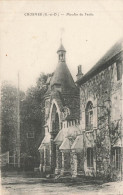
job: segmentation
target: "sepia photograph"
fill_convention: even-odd
[[[122,92],[123,70],[123,0],[92,0],[94,1],[86,0],[46,0],[0,0],[0,15],[0,109],[0,195],[110,195],[123,195],[123,122],[122,105],[123,97]]]

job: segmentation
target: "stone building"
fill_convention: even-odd
[[[84,75],[81,71],[81,66],[78,66],[77,80],[75,84],[66,64],[65,56],[66,52],[62,44],[57,52],[58,56],[58,65],[52,78],[48,78],[47,85],[48,85],[48,89],[45,95],[45,136],[39,148],[40,154],[40,170],[47,173],[51,173],[63,175],[69,174],[73,177],[80,176],[78,175],[117,179],[123,177],[123,141],[122,118],[122,76],[123,54],[123,41],[119,40],[93,67],[93,68]]]
[[[43,172],[49,172],[47,171],[59,173],[65,171],[64,169],[68,170],[69,167],[70,169],[70,164],[68,156],[70,155],[70,152],[66,152],[59,150],[61,146],[61,144],[63,144],[63,148],[67,149],[67,147],[71,147],[69,145],[71,140],[70,140],[64,136],[63,133],[67,133],[66,129],[73,126],[77,125],[79,122],[80,113],[79,112],[80,107],[79,94],[79,89],[75,84],[67,66],[65,56],[66,52],[63,46],[64,45],[61,45],[57,52],[58,56],[58,64],[53,76],[47,80],[48,89],[45,95],[45,136],[43,140],[39,149],[41,157],[41,167],[40,167]],[[70,137],[71,132],[71,128],[69,134]],[[71,150],[68,148],[68,150],[67,151]],[[63,141],[65,141],[64,145]],[[63,168],[63,164],[65,165]],[[66,138],[66,140],[63,139]]]

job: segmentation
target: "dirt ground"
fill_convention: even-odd
[[[79,183],[68,183],[70,182],[64,183],[50,183],[46,182],[40,178],[30,178],[19,176],[15,176],[9,177],[11,176],[7,177],[2,177],[2,179],[1,184],[2,182],[1,189],[1,195],[28,195],[26,194],[33,195],[79,195],[123,195],[123,182],[113,182],[102,184],[97,184],[83,183],[85,182]]]

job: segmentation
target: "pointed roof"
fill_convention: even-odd
[[[61,60],[58,64],[58,65],[51,80],[51,86],[55,84],[61,84],[62,87],[67,89],[76,88],[74,81],[68,68],[64,60],[62,63]],[[58,53],[59,51],[63,51],[66,52],[66,51],[63,45],[62,46],[62,42],[57,52]]]
[[[83,149],[83,135],[78,135],[80,136],[77,136],[71,148],[71,149],[75,149],[75,150],[79,149]]]
[[[65,138],[63,142],[59,148],[61,150],[70,150],[71,149],[70,142],[68,138]]]
[[[52,90],[52,86],[55,85],[59,86],[61,90],[61,93],[70,94],[77,94],[78,96],[79,91],[73,79],[69,70],[65,61],[65,58],[63,61],[61,60],[58,61],[58,64],[54,73],[50,81],[50,84],[48,89],[46,93],[46,95],[50,94]],[[57,52],[59,51],[63,51],[66,52],[66,51],[63,46],[62,43],[61,45]],[[60,55],[59,52],[58,55]]]
[[[67,89],[76,88],[74,81],[68,68],[65,62],[59,62],[57,67],[51,80],[51,86],[55,84],[60,84],[63,89]]]
[[[54,141],[56,143],[61,143],[63,140],[63,132],[64,131],[60,130],[56,137]]]
[[[63,141],[67,136],[68,128],[62,128],[57,135],[54,141],[55,143],[59,143],[63,142]]]
[[[68,129],[67,133],[67,137],[75,137],[81,133],[81,132],[78,126],[69,126]]]
[[[63,45],[61,44],[58,50],[57,51],[57,52],[62,51],[66,52],[66,51]]]
[[[44,138],[42,142],[41,143],[41,144],[38,149],[39,150],[43,149],[44,145],[47,145],[50,141],[51,136],[50,133],[47,133]]]

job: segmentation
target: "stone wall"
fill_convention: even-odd
[[[116,66],[117,60],[123,61],[122,60],[122,53],[120,53],[111,63],[108,67],[96,75],[91,78],[80,86],[80,111],[81,125],[84,132],[85,130],[85,141],[84,145],[85,151],[85,160],[84,167],[86,175],[92,175],[104,177],[110,177],[111,175],[111,165],[112,161],[111,152],[113,146],[112,143],[113,136],[112,132],[114,128],[117,133],[115,132],[114,138],[115,142],[122,139],[121,138],[120,132],[118,135],[118,131],[122,131],[121,130],[122,127],[115,126],[118,122],[122,121],[122,112],[121,108],[122,93],[122,80],[117,80],[117,64]],[[90,100],[93,104],[93,130],[90,132],[86,131],[85,113],[86,105]],[[94,163],[93,170],[87,168],[87,162],[86,151],[87,147],[92,147],[93,144],[94,154]],[[88,145],[90,142],[90,146]]]

